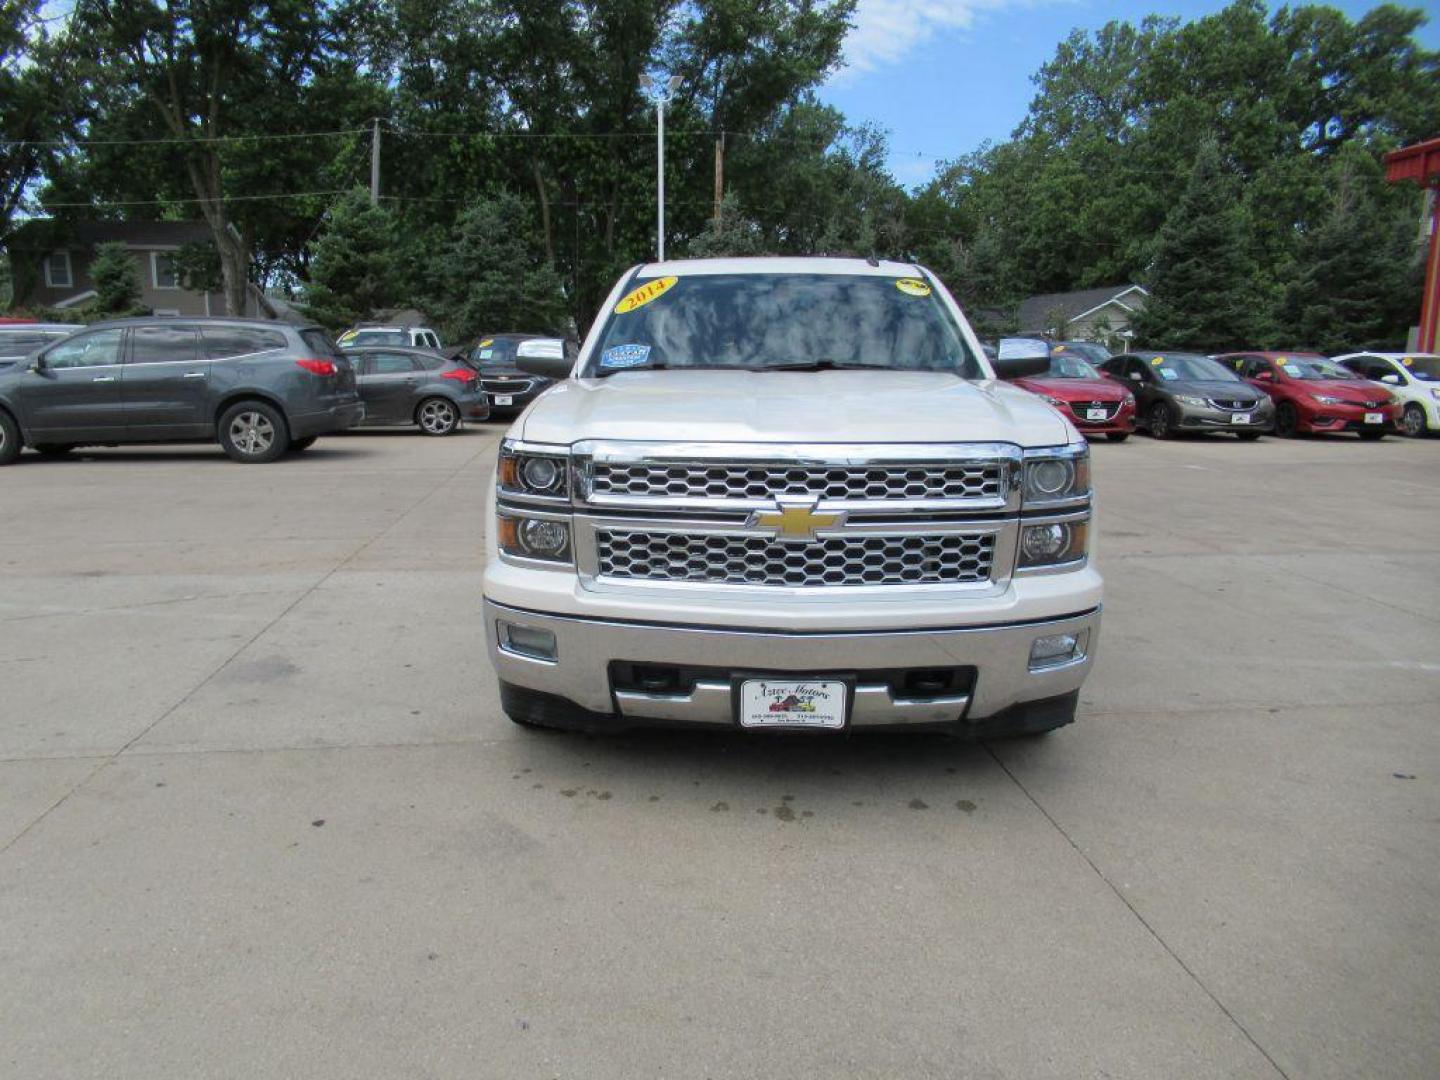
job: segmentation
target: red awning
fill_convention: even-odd
[[[1440,137],[1396,150],[1386,155],[1387,180],[1392,183],[1409,181],[1425,185],[1440,185]]]

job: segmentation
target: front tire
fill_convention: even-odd
[[[21,448],[21,435],[18,425],[8,413],[0,408],[0,466],[7,465],[13,462],[19,455]]]
[[[1291,438],[1296,437],[1299,431],[1299,421],[1298,414],[1293,404],[1283,401],[1277,408],[1274,432],[1278,437]]]
[[[279,410],[264,401],[241,401],[224,411],[217,426],[217,437],[221,446],[233,461],[251,464],[270,463],[280,458],[289,450],[291,441],[287,422]]]
[[[1405,407],[1401,421],[1402,432],[1408,437],[1417,438],[1425,435],[1427,426],[1426,415],[1423,407],[1415,403],[1411,403]]]
[[[458,408],[446,398],[432,397],[422,401],[417,408],[415,414],[415,422],[423,433],[429,436],[442,437],[454,433],[459,427],[460,417]]]
[[[1152,437],[1158,440],[1164,440],[1174,437],[1174,423],[1169,406],[1162,402],[1157,402],[1151,410],[1149,420],[1149,432]]]

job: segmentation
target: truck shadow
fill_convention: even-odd
[[[642,729],[611,735],[595,735],[541,730],[520,733],[520,768],[511,778],[539,794],[628,805],[651,803],[671,813],[681,810],[744,814],[786,821],[826,818],[864,808],[970,815],[1002,786],[1013,796],[1013,784],[985,743],[961,741],[941,734],[856,733],[837,737],[800,734],[743,735],[738,732]],[[1027,756],[1045,756],[1057,738],[1053,735],[995,742],[998,756],[1007,760],[1015,748]]]

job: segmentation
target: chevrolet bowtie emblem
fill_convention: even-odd
[[[818,500],[807,503],[793,503],[779,502],[777,510],[755,511],[747,521],[747,526],[774,530],[775,537],[784,541],[809,541],[815,539],[817,530],[834,527],[843,523],[845,516],[842,512],[821,513],[815,510]]]

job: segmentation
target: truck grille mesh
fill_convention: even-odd
[[[599,569],[602,577],[659,581],[693,581],[720,584],[771,586],[841,586],[978,583],[990,580],[995,550],[995,535],[885,536],[827,537],[803,543],[788,543],[764,535],[694,535],[658,532],[602,530],[597,533]]]
[[[858,501],[928,499],[969,500],[1002,497],[1002,466],[998,463],[968,464],[895,464],[860,466],[795,466],[783,464],[724,464],[651,462],[631,464],[595,462],[590,486],[593,494],[622,497],[754,500],[788,496],[807,496],[821,499]]]

